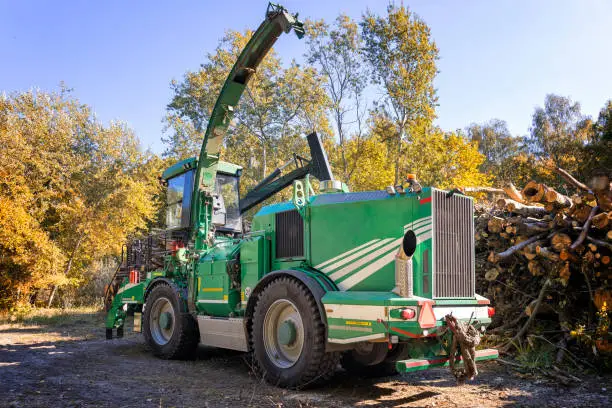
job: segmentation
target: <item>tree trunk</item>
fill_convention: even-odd
[[[403,138],[404,130],[404,124],[402,124],[399,129],[397,143],[397,147],[395,161],[395,180],[394,185],[398,185],[400,181],[400,173],[399,175],[400,170],[399,167],[400,163],[401,151],[401,143]]]
[[[261,180],[263,180],[267,175],[267,151],[265,143],[265,141],[262,141],[262,174],[263,172]]]
[[[342,181],[348,182],[348,164],[346,159],[345,150],[345,141],[344,130],[342,124],[342,115],[340,109],[336,108],[336,124],[338,131],[338,136],[341,154],[342,163],[344,180]]]
[[[71,269],[72,264],[75,256],[79,248],[83,238],[83,235],[81,234],[78,239],[71,253],[71,254],[64,271],[64,275],[67,276]],[[54,285],[48,301],[47,307],[50,308],[54,299],[57,289],[57,285]]]
[[[47,308],[50,308],[52,304],[55,294],[57,290],[57,285],[54,285],[52,289],[51,294],[50,294],[47,306]]]

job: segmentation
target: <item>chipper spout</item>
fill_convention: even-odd
[[[291,160],[284,165],[276,169],[256,186],[247,193],[240,201],[240,209],[241,213],[246,211],[287,187],[294,181],[304,177],[309,174],[320,180],[322,184],[342,184],[334,180],[332,171],[325,151],[320,138],[315,132],[307,135],[307,139],[311,154],[311,158],[308,160],[297,155]],[[296,168],[288,173],[283,174],[284,169],[293,162]]]

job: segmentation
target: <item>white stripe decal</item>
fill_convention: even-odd
[[[413,227],[414,228],[418,226],[420,224],[427,223],[425,222],[430,222],[432,218],[432,216],[428,216],[417,220],[412,223]]]
[[[431,230],[432,226],[433,225],[429,224],[417,229],[413,230],[415,234],[416,235],[418,236],[419,235],[430,230]]]
[[[422,224],[426,223],[431,222],[432,218],[432,216],[427,216],[429,217],[424,217],[404,226],[404,232],[405,232],[409,229],[413,229],[418,227]]]
[[[138,285],[138,283],[128,283],[117,291],[117,296],[120,293],[124,292],[124,291],[132,288]]]
[[[399,246],[404,237],[394,240],[393,240],[393,241],[376,251],[362,258],[358,261],[351,264],[342,269],[337,271],[330,275],[330,279],[336,280],[348,274],[358,268],[373,260],[390,251],[396,250]]]
[[[319,269],[333,262],[351,254],[354,252],[359,250],[379,240],[380,239],[375,239],[371,241],[370,241],[355,248],[350,249],[350,250],[343,253],[320,264],[315,266],[316,269]]]
[[[335,318],[349,320],[366,320],[375,321],[378,319],[386,319],[384,306],[349,305],[347,304],[330,304],[324,303],[328,320],[329,318]]]
[[[386,336],[384,333],[378,333],[380,334],[375,334],[364,336],[344,339],[328,338],[328,341],[331,343],[345,344],[363,341],[376,339],[383,338]]]
[[[338,284],[338,285],[341,290],[347,290],[359,283],[379,270],[394,260],[396,255],[395,251],[392,251],[363,269]]]
[[[223,304],[227,304],[228,302],[228,300],[198,300],[197,304],[198,303],[206,303]]]
[[[421,235],[417,236],[417,244],[421,243],[432,238],[432,232],[430,231],[427,232]]]
[[[345,280],[339,283],[338,285],[341,290],[347,290],[364,280],[378,271],[394,260],[396,255],[395,250],[398,248],[394,248],[391,252],[385,255],[365,268],[357,272]],[[417,237],[417,243],[421,243],[429,239],[431,239],[432,235],[431,231],[427,231],[418,236]],[[403,238],[396,241],[396,243],[402,240]],[[334,279],[333,275],[329,276]],[[343,270],[336,272],[338,273]]]
[[[350,262],[383,245],[393,238],[388,238],[379,241],[374,244],[343,259],[333,264],[321,269],[323,272],[328,273]]]

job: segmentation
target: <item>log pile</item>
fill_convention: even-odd
[[[531,180],[520,190],[510,183],[494,192],[496,198],[488,205],[476,205],[476,247],[479,290],[493,300],[498,312],[497,328],[492,331],[511,339],[502,349],[509,350],[517,346],[541,323],[554,333],[551,343],[559,346],[558,360],[566,359],[566,345],[582,343],[594,354],[612,351],[609,330],[611,303],[604,301],[610,297],[612,270],[612,184],[607,174],[596,174],[587,185],[577,180],[562,169],[555,169],[567,184],[561,191]]]

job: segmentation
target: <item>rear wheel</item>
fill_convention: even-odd
[[[339,358],[338,353],[325,353],[325,327],[314,298],[308,289],[295,279],[283,277],[273,281],[264,288],[255,307],[253,318],[252,340],[254,357],[258,370],[265,379],[272,384],[292,388],[304,387],[329,378],[333,375]]]
[[[374,378],[390,376],[398,374],[394,364],[409,357],[409,352],[408,343],[402,343],[394,344],[390,350],[388,348],[388,343],[369,343],[375,345],[369,354],[365,353],[366,349],[361,346],[353,350],[345,352],[342,357],[341,362],[342,366],[346,371],[363,377]],[[382,345],[385,348],[383,358],[380,357]]]
[[[178,295],[173,288],[165,284],[161,284],[153,288],[147,299],[144,310],[143,333],[147,344],[152,351],[154,355],[166,359],[177,359],[190,357],[195,353],[199,340],[198,328],[194,318],[182,306]]]

